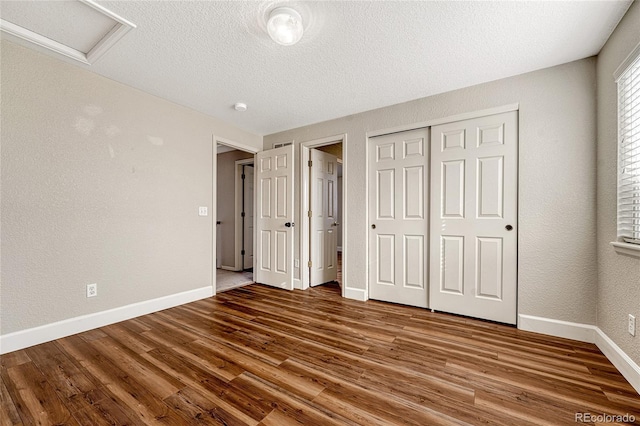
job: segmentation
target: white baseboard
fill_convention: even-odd
[[[601,329],[597,328],[595,339],[595,343],[602,352],[627,380],[636,391],[640,394],[640,366],[633,361],[622,349],[605,334]]]
[[[596,326],[546,318],[519,314],[518,317],[518,329],[559,337],[591,343],[595,343],[595,334]]]
[[[93,329],[176,306],[213,296],[214,292],[211,286],[200,288],[107,310],[72,318],[0,336],[0,354],[7,353]]]
[[[350,299],[361,301],[365,301],[368,300],[368,295],[365,289],[357,289],[345,287],[344,290],[344,297]]]
[[[610,361],[620,372],[636,391],[640,394],[640,367],[614,342],[597,326],[564,321],[519,314],[518,329],[590,343],[594,343]]]

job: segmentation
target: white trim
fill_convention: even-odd
[[[0,336],[0,353],[4,354],[86,331],[94,329],[118,322],[214,296],[212,286],[204,287],[140,302],[135,303],[108,310],[76,317]]]
[[[520,314],[518,324],[518,329],[590,343],[594,343],[625,378],[640,395],[640,367],[614,342],[597,326],[564,321]]]
[[[640,258],[640,245],[622,242],[610,242],[614,249],[617,253],[629,256],[636,257]]]
[[[627,56],[616,69],[613,74],[616,84],[619,79],[627,70],[640,56],[640,41],[631,52]]]
[[[242,244],[242,220],[238,220],[241,218],[242,206],[242,165],[254,164],[254,157],[246,159],[238,160],[235,161],[235,195],[234,238],[234,259],[236,270],[244,270],[244,266],[242,260],[241,250]],[[254,189],[255,187],[255,180],[254,182]]]
[[[633,361],[627,354],[600,329],[596,327],[595,343],[602,352],[627,380],[636,391],[640,394],[640,366]]]
[[[518,329],[559,337],[585,342],[590,343],[595,343],[595,334],[596,326],[559,320],[522,314],[518,314]]]
[[[368,300],[368,293],[367,291],[363,289],[358,289],[350,288],[346,287],[343,283],[342,290],[343,288],[343,297],[354,300],[363,301],[363,302]]]
[[[347,259],[347,208],[346,203],[348,199],[347,171],[348,147],[347,140],[349,136],[345,133],[343,136],[342,151],[342,197],[341,202],[342,216],[341,214],[342,222],[341,228],[342,236],[342,253],[341,274],[342,278],[341,287],[341,293],[342,297],[346,297],[346,287],[348,282],[347,277],[348,264]]]
[[[502,106],[464,113],[410,124],[366,132],[366,137],[368,138],[418,129],[465,120],[498,114],[519,110],[519,103],[515,103]]]
[[[218,137],[214,135],[214,142],[231,147],[235,149],[247,152],[254,153],[254,154],[260,151],[258,148],[238,142],[233,141],[222,137]]]
[[[346,275],[346,237],[347,226],[345,201],[348,199],[346,195],[347,181],[347,159],[346,150],[347,134],[339,134],[300,143],[300,163],[301,167],[300,176],[300,220],[301,224],[300,245],[300,265],[299,272],[302,285],[301,289],[306,290],[309,286],[309,275],[307,266],[310,258],[309,242],[309,218],[306,212],[309,210],[309,184],[310,178],[309,173],[308,162],[310,158],[310,149],[314,148],[338,143],[342,143],[343,166],[342,187],[342,197],[340,204],[342,211],[342,224],[341,228],[343,245],[342,249],[343,253],[342,263],[343,297],[345,297],[344,292],[345,287],[344,283]]]
[[[299,279],[294,278],[293,282],[294,286],[294,289],[298,289],[302,290],[302,281]]]
[[[136,25],[91,0],[78,0],[89,7],[117,22],[112,29],[86,53],[49,38],[23,27],[7,21],[0,19],[0,30],[5,32],[11,35],[85,64],[90,65],[96,61],[108,51],[112,47],[127,33],[132,29],[136,28]]]

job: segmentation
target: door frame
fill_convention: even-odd
[[[215,297],[217,284],[216,280],[217,234],[217,228],[216,224],[217,220],[217,144],[228,146],[235,149],[255,154],[260,151],[258,148],[238,142],[214,135],[212,135],[212,195],[211,210],[210,214],[211,220],[212,238],[211,243],[212,251],[211,274],[211,279],[213,294]],[[254,231],[256,223],[254,214]],[[256,201],[254,192],[254,207]],[[255,267],[255,256],[254,258],[254,269]],[[254,236],[255,239],[255,231]]]
[[[348,161],[347,152],[347,134],[345,133],[304,142],[300,143],[300,165],[301,169],[300,208],[301,227],[300,244],[300,266],[299,268],[302,291],[308,289],[310,281],[308,263],[310,259],[310,240],[309,236],[310,228],[310,219],[308,216],[310,191],[309,192],[310,178],[308,163],[310,156],[310,149],[331,145],[338,143],[342,143],[342,197],[339,201],[340,203],[342,222],[341,226],[342,240],[342,286],[341,284],[342,297],[345,297],[347,262],[348,243],[346,238],[347,232],[347,221],[345,200],[347,199],[347,165]]]
[[[235,231],[234,236],[236,253],[235,254],[235,264],[234,266],[237,271],[243,271],[244,269],[241,252],[238,248],[242,246],[242,221],[237,220],[240,216],[242,212],[243,196],[242,185],[243,187],[242,172],[243,165],[254,164],[254,158],[247,158],[249,159],[236,160],[235,163],[236,174],[235,179]],[[255,213],[254,215],[254,231],[253,235],[254,243],[255,245]],[[254,207],[255,209],[255,191],[254,193]],[[254,176],[254,189],[255,187],[255,174]],[[255,255],[254,257],[254,263],[255,261]]]
[[[519,103],[514,103],[490,108],[462,113],[411,124],[398,126],[365,132],[365,176],[369,177],[369,159],[370,139],[379,136],[430,127],[441,124],[470,119],[519,110]],[[370,235],[369,228],[370,224],[369,209],[369,183],[368,178],[365,178],[365,220],[363,226],[365,234],[365,248],[367,264],[370,260],[369,243]],[[367,266],[365,273],[364,289],[348,289],[347,293],[349,297],[357,300],[365,301],[369,299],[369,269]],[[431,158],[429,161],[429,167],[431,167]],[[429,222],[429,228],[431,225],[431,216]],[[520,191],[518,187],[518,200]],[[343,284],[343,297],[345,288]],[[430,139],[430,144],[434,142]],[[519,269],[516,265],[518,272],[519,276]],[[427,285],[431,285],[428,281]]]

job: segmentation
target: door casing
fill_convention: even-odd
[[[217,219],[217,144],[219,143],[233,148],[239,150],[255,154],[260,150],[256,148],[248,145],[212,135],[212,198],[210,215],[212,222],[212,242],[211,281],[214,296],[216,293],[216,269],[217,247],[217,228],[215,224]],[[254,216],[254,233],[255,231],[255,214]],[[256,201],[254,192],[254,206]],[[254,258],[254,270],[255,268],[255,256]]]

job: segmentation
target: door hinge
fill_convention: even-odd
[[[241,212],[241,217],[245,217],[245,212]]]
[[[312,266],[312,261],[308,261],[308,267],[311,268]]]
[[[309,160],[308,163],[308,167],[312,167],[312,160]]]
[[[312,217],[312,211],[309,210],[308,213],[308,217]]]
[[[245,256],[244,255],[246,254],[245,250],[241,250],[241,255]]]

